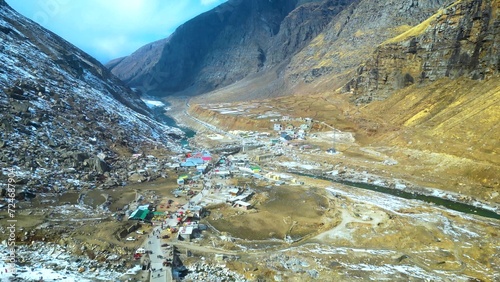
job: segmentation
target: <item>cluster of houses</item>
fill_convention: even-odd
[[[196,170],[200,172],[204,172],[207,168],[207,164],[212,160],[212,158],[211,154],[207,151],[203,151],[191,154],[193,153],[188,153],[187,152],[185,161],[184,161],[180,163],[180,167],[192,168],[196,168]]]
[[[249,188],[244,189],[241,187],[234,187],[228,190],[230,196],[231,197],[227,198],[226,202],[231,204],[234,207],[240,208],[246,210],[250,209],[251,208],[251,204],[249,202],[245,202],[254,194],[254,191]]]
[[[188,203],[182,206],[176,206],[177,212],[157,211],[157,207],[163,205],[139,204],[135,210],[128,214],[128,219],[162,225],[178,232],[177,237],[181,240],[191,240],[200,228],[198,222],[203,216],[203,207],[210,204],[226,203],[235,208],[246,210],[251,209],[252,205],[249,201],[254,193],[249,187],[227,186],[223,179],[236,176],[245,177],[274,182],[279,185],[287,182],[291,183],[302,184],[289,175],[271,172],[263,173],[260,166],[251,162],[251,158],[247,154],[241,153],[222,156],[215,161],[209,151],[201,151],[174,157],[170,166],[178,170],[177,184],[180,186],[173,192],[175,197],[186,196]],[[171,207],[171,199],[164,206]],[[264,156],[259,156],[264,160]]]
[[[274,123],[273,128],[275,131],[279,132],[280,136],[280,140],[285,143],[295,139],[301,140],[305,140],[308,132],[309,132],[312,126],[313,120],[309,118],[305,118],[299,125],[295,125],[291,122]]]

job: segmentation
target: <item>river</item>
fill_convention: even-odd
[[[290,172],[302,176],[325,180],[353,187],[383,193],[406,199],[413,199],[435,204],[453,210],[469,214],[473,214],[489,218],[500,219],[500,215],[490,210],[459,202],[454,201],[435,196],[421,194],[403,191],[402,190],[384,187],[371,184],[352,182],[342,180],[338,180],[323,176],[316,175],[299,172]]]
[[[185,147],[189,147],[189,144],[188,139],[194,137],[196,133],[195,131],[189,128],[185,127],[179,126],[173,118],[168,115],[167,116],[167,111],[164,109],[170,105],[168,103],[164,104],[161,106],[157,106],[151,107],[154,114],[157,119],[164,124],[169,126],[178,128],[184,132],[185,134],[185,138],[181,139],[181,145]]]

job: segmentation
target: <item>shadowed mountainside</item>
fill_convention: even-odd
[[[178,28],[169,38],[144,46],[130,56],[112,61],[107,65],[113,73],[131,86],[151,94],[164,95],[177,93],[200,94],[234,83],[250,75],[266,71],[289,59],[324,29],[333,17],[355,0],[299,1],[279,0],[275,1],[259,0],[252,1],[232,0],[187,22]]]
[[[107,65],[113,73],[128,84],[152,95],[181,95],[200,94],[220,89],[220,100],[240,100],[285,95],[304,89],[308,92],[342,86],[349,80],[348,75],[373,52],[378,44],[403,32],[434,14],[447,0],[422,1],[412,0],[375,1],[359,0],[290,1],[272,1],[258,0],[254,1],[232,0],[183,24],[168,38],[146,45],[129,56],[111,61]],[[238,83],[245,85],[245,94],[237,94],[241,88]]]

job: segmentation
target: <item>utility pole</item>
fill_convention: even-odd
[[[333,127],[333,149],[337,150],[335,148],[335,130]]]

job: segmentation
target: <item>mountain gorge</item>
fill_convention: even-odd
[[[93,58],[56,35],[22,16],[10,8],[5,2],[0,1],[0,55],[2,62],[0,73],[0,138],[0,159],[3,164],[2,179],[7,177],[7,169],[12,169],[16,172],[18,184],[29,190],[40,191],[60,191],[74,188],[102,186],[109,187],[124,184],[128,178],[125,157],[149,147],[160,147],[168,150],[179,148],[175,141],[183,134],[180,130],[167,127],[155,121],[149,109],[135,93]]]

